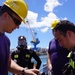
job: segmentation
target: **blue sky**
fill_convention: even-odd
[[[67,19],[74,23],[75,23],[75,17],[74,19],[75,15],[75,0],[25,0],[25,1],[28,5],[28,11],[27,20],[29,21],[29,25],[27,22],[24,26],[24,23],[22,23],[19,29],[17,29],[10,34],[7,34],[6,32],[6,34],[9,38],[11,42],[11,48],[16,48],[17,44],[17,40],[18,36],[23,35],[27,38],[28,46],[31,47],[29,46],[33,47],[33,45],[29,42],[32,41],[33,37],[32,39],[32,36],[31,32],[29,28],[30,25],[33,35],[36,31],[37,35],[35,37],[39,39],[40,41],[40,43],[36,46],[38,47],[47,48],[49,44],[49,42],[53,37],[50,27],[51,24],[53,20],[58,19]],[[6,0],[0,0],[0,5],[2,5],[2,3]]]

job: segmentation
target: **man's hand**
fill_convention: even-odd
[[[50,63],[48,66],[49,71],[52,72],[52,65]]]
[[[25,75],[35,75],[40,74],[40,71],[37,69],[28,69],[26,70],[25,71]]]

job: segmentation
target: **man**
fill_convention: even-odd
[[[71,53],[68,55],[70,59],[69,65],[67,65],[67,69],[64,71],[65,75],[68,73],[68,75],[75,75],[75,25],[73,23],[67,20],[60,20],[59,22],[57,22],[54,24],[54,27],[52,31],[53,31],[53,34],[55,38],[57,39],[60,45],[60,46],[63,46],[64,48],[67,48],[68,50],[72,50]],[[52,26],[53,27],[53,26]],[[67,70],[68,70],[68,71]],[[67,71],[67,72],[66,71]],[[70,72],[69,71],[70,71]],[[65,72],[66,72],[66,73]]]
[[[6,35],[5,36],[5,32],[10,33],[12,33],[13,30],[17,28],[19,28],[20,25],[23,20],[23,23],[26,16],[27,16],[28,8],[27,4],[23,1],[25,0],[6,0],[1,8],[0,13],[0,75],[8,75],[8,71],[10,71],[10,72],[22,75],[26,75],[24,74],[29,75],[36,75],[36,73],[40,72],[36,69],[30,69],[26,70],[25,68],[19,66],[11,59],[10,52],[10,41]]]
[[[54,37],[50,42],[49,45],[48,54],[47,52],[48,60],[47,58],[48,62],[48,67],[49,71],[53,74],[51,75],[63,75],[63,74],[62,70],[65,64],[65,63],[69,62],[69,58],[68,60],[67,56],[69,52],[68,50],[62,47],[61,48],[58,42]]]
[[[73,49],[75,44],[74,42],[75,38],[74,40],[75,35],[74,37],[75,33],[75,25],[71,22],[67,20],[60,20],[57,24],[56,22],[56,26],[52,29],[53,33],[53,34],[58,41],[61,47],[62,45],[63,47],[68,49],[69,50]]]
[[[35,68],[39,69],[41,65],[41,60],[34,50],[30,49],[27,49],[27,42],[25,37],[23,36],[19,36],[18,39],[18,43],[17,50],[12,52],[11,56],[13,60],[15,60],[17,64],[23,67],[27,67],[29,69]],[[34,62],[32,62],[32,58],[34,58],[36,62],[36,66],[34,66]]]

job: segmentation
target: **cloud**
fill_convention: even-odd
[[[47,31],[49,28],[47,27],[42,29],[41,28],[41,32],[43,32],[43,33]]]
[[[24,23],[21,23],[23,24],[21,25],[26,27],[27,26],[29,29],[29,25],[32,29],[34,27],[38,27],[36,26],[37,24],[38,13],[32,12],[33,11],[28,11],[28,14],[26,20],[25,18],[26,21],[26,26],[25,25]],[[27,21],[28,21],[28,22],[27,23]]]
[[[22,25],[23,27],[34,28],[38,28],[47,27],[43,29],[41,29],[42,32],[46,32],[48,29],[48,27],[50,27],[52,22],[56,19],[61,19],[59,18],[58,17],[55,13],[53,13],[54,8],[58,6],[59,6],[63,5],[57,1],[59,0],[46,0],[46,3],[44,5],[44,9],[46,12],[45,13],[49,12],[46,16],[42,17],[40,17],[40,21],[38,23],[38,18],[39,14],[32,11],[28,11],[28,13],[27,17],[28,23],[27,22],[25,26],[23,22]],[[68,19],[66,17],[63,19]],[[41,11],[42,11],[42,10],[41,9]]]
[[[30,47],[32,46],[28,46],[28,49],[32,48]]]
[[[45,26],[51,27],[50,26],[53,21],[53,20],[58,19],[60,19],[53,13],[49,13],[46,17],[42,17],[41,19],[43,23],[44,27]]]
[[[44,6],[44,10],[47,12],[53,12],[54,8],[58,6],[63,5],[57,1],[59,0],[46,0],[46,2]]]
[[[63,20],[67,20],[67,17],[63,18],[61,19]]]
[[[25,25],[24,24],[21,26],[25,26],[26,28],[26,26],[32,28],[38,28],[46,26],[46,27],[50,27],[50,23],[51,24],[53,20],[58,19],[58,18],[54,13],[50,13],[46,16],[45,17],[41,17],[41,21],[39,22],[37,21],[38,15],[38,14],[31,11],[29,11],[29,13],[27,17],[27,20],[30,22]],[[32,14],[32,15],[31,16],[31,14]]]

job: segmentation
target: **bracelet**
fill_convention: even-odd
[[[27,68],[27,67],[22,70],[22,75],[25,75],[25,71]]]

